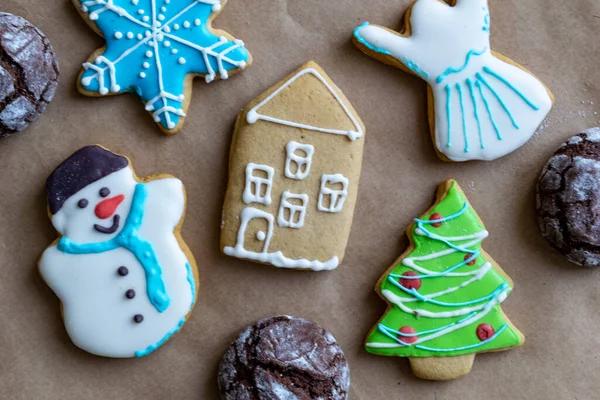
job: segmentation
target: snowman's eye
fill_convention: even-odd
[[[110,190],[106,187],[105,187],[101,189],[100,189],[99,193],[101,197],[106,197],[110,194]]]
[[[87,199],[80,199],[77,204],[79,208],[83,208],[82,209],[87,207],[89,202],[88,201]]]

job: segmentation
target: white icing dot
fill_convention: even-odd
[[[179,24],[174,24],[173,27],[174,30],[178,30],[180,28]]]
[[[167,125],[168,125],[169,129],[172,129],[176,127],[174,126],[176,126],[174,122],[170,121],[169,121]]]
[[[96,13],[91,13],[89,16],[90,20],[94,21],[98,19],[98,14]]]
[[[170,33],[171,31],[170,27],[169,26],[165,26],[163,29],[164,32],[166,33]]]
[[[114,37],[117,39],[121,39],[123,36],[124,35],[120,32],[118,31],[114,33]]]
[[[181,66],[182,65],[186,63],[186,59],[182,57],[181,56],[178,60],[178,62]]]
[[[147,62],[144,62],[143,64],[143,68],[144,68],[148,69],[150,66],[151,65]]]
[[[177,54],[178,52],[178,50],[176,49],[172,49],[171,52],[173,54]]]
[[[127,38],[129,39],[133,39],[134,35],[132,32],[128,32],[127,34]]]
[[[137,37],[138,40],[141,40],[143,37],[144,36],[140,33],[138,33],[136,37]]]
[[[138,5],[139,1],[140,0],[132,0],[132,4],[134,5]]]
[[[141,21],[148,22],[150,18],[148,17],[150,16],[145,16],[141,19],[143,20]]]
[[[154,46],[155,42],[151,40],[148,42],[149,47],[150,46]]]
[[[213,5],[212,10],[215,12],[220,10],[221,8],[221,4],[217,3],[218,4]]]
[[[160,42],[164,40],[164,34],[160,33],[156,36],[156,39]]]
[[[141,15],[145,14],[144,13],[144,11],[145,10],[142,9],[138,10],[138,14]]]
[[[100,87],[99,93],[102,95],[106,95],[108,93],[108,89],[104,87],[102,87],[101,89]]]
[[[147,58],[151,58],[153,55],[154,54],[150,51],[147,51],[145,54],[145,55]]]
[[[157,18],[159,19],[157,20],[163,21],[165,18],[165,16],[161,14],[159,14]]]
[[[266,239],[266,235],[264,231],[258,231],[256,235],[256,238],[260,241],[264,241]]]
[[[194,24],[196,26],[200,26],[201,24],[201,20],[199,19],[195,19]]]
[[[189,28],[190,26],[190,22],[188,21],[184,21],[183,26],[185,28]]]
[[[165,0],[165,4],[170,4],[170,0]]]
[[[112,85],[111,87],[111,91],[115,93],[119,92],[121,88],[120,87],[119,85]]]
[[[161,23],[157,21],[155,21],[153,25],[156,27],[160,27],[161,25]]]
[[[149,31],[146,31],[145,34],[146,37],[149,37],[153,34]]]
[[[163,7],[160,8],[161,12],[166,12],[167,10],[167,8],[163,6]]]
[[[83,12],[88,12],[88,7],[86,6],[82,6],[81,8]]]
[[[163,44],[164,47],[169,47],[171,45],[170,41],[164,41]]]

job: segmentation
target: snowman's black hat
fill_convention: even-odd
[[[112,173],[122,169],[128,166],[128,162],[127,158],[113,153],[99,146],[93,145],[84,147],[74,153],[53,171],[46,182],[46,188],[48,199],[48,206],[51,214],[54,214],[60,210],[67,199],[88,185]]]

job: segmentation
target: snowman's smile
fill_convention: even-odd
[[[94,225],[94,229],[99,232],[105,234],[112,234],[116,232],[118,230],[120,221],[120,217],[117,213],[113,218],[113,222],[111,226],[109,227],[105,227],[101,225],[96,224]]]

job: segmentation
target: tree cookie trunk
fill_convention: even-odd
[[[414,374],[418,377],[423,379],[440,381],[453,380],[468,374],[471,370],[475,356],[475,354],[467,354],[467,355],[448,357],[435,357],[417,358],[409,357],[411,368]]]

